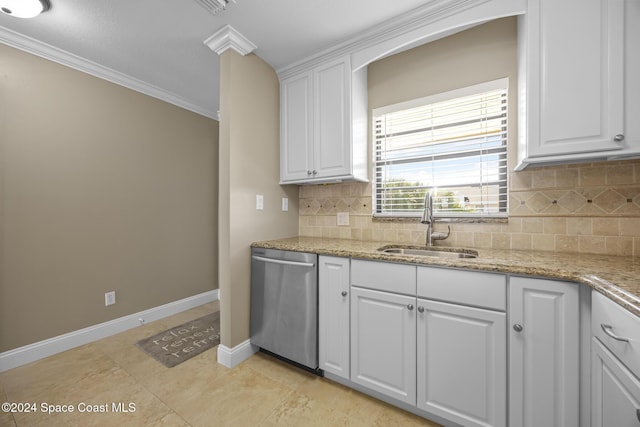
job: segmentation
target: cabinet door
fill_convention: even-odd
[[[338,61],[322,65],[314,70],[314,97],[315,101],[314,156],[314,178],[319,178],[351,174],[351,167],[352,161],[350,136],[351,120],[350,102],[351,96],[351,72],[349,59],[345,58]]]
[[[467,426],[506,426],[506,389],[507,385],[506,370],[506,313],[427,300],[418,299],[417,330],[417,404],[419,408],[460,424]]]
[[[509,347],[510,355],[510,421],[509,425],[513,427],[521,426],[534,427],[540,426],[579,427],[579,370],[580,366],[579,289],[577,284],[532,278],[510,277],[509,313],[511,326]]]
[[[592,427],[637,427],[640,423],[640,381],[627,370],[625,366],[606,349],[598,339],[594,337],[592,343]]]
[[[281,182],[311,178],[313,169],[313,119],[312,110],[313,106],[312,93],[312,73],[308,72],[291,78],[281,83],[281,145],[280,152]]]
[[[417,299],[408,296],[352,287],[351,292],[351,380],[370,389],[412,405],[416,405],[416,322],[414,305]]]
[[[617,134],[624,134],[624,0],[529,0],[526,18],[526,45],[527,133],[528,156],[532,157],[618,150],[624,148],[624,143],[614,139]]]
[[[347,379],[349,378],[349,315],[350,311],[349,300],[349,278],[350,262],[349,258],[319,256],[319,359],[320,369]]]

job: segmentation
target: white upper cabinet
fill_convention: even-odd
[[[312,121],[313,117],[312,78],[312,72],[307,72],[293,77],[281,83],[281,145],[280,149],[281,165],[281,180],[303,180],[308,178],[308,174],[313,168],[313,130]]]
[[[280,126],[280,184],[315,184],[346,181],[368,181],[369,158],[368,153],[368,114],[367,65],[374,61],[447,36],[493,19],[525,13],[527,0],[443,0],[426,2],[408,13],[392,18],[345,41],[319,54],[312,55],[299,62],[287,66],[277,71],[280,81]]]
[[[640,18],[640,1],[630,0],[529,0],[527,14],[519,18],[519,121],[519,149],[517,170],[532,164],[570,163],[579,161],[640,156],[640,131],[637,118],[640,114],[640,33],[631,18]]]
[[[334,182],[353,180],[367,181],[367,155],[366,132],[367,116],[366,67],[352,73],[350,57],[346,56],[340,59],[320,64],[312,69],[286,78],[281,84],[281,183],[311,183]]]
[[[322,65],[314,70],[314,99],[315,103],[314,112],[314,142],[314,172],[318,178],[337,176],[348,174],[350,170],[349,166],[351,155],[349,129],[349,116],[348,111],[349,105],[350,71],[348,59]]]

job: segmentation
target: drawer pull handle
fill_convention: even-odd
[[[629,342],[629,339],[622,337],[619,336],[612,332],[612,326],[610,325],[605,324],[601,324],[601,327],[604,333],[615,340],[623,342]]]

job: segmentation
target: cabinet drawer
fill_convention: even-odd
[[[640,382],[597,338],[592,339],[592,385],[593,389],[592,400],[592,427],[629,426],[637,426],[640,419]]]
[[[506,311],[506,275],[500,274],[427,267],[418,267],[417,278],[417,297],[425,298],[465,305],[481,307],[495,310]]]
[[[416,266],[383,262],[359,260],[353,259],[351,266],[351,284],[354,286],[379,290],[396,293],[406,294],[415,296],[416,288]]]
[[[638,377],[640,377],[640,318],[631,313],[598,292],[594,290],[592,293],[592,333],[617,357]],[[621,341],[614,338],[608,334],[612,334],[628,341]]]

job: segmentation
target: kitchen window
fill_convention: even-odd
[[[434,216],[439,217],[507,217],[507,102],[508,80],[505,78],[373,110],[374,156],[375,177],[374,192],[374,217],[420,217],[424,208],[423,198],[429,190],[433,195]]]

